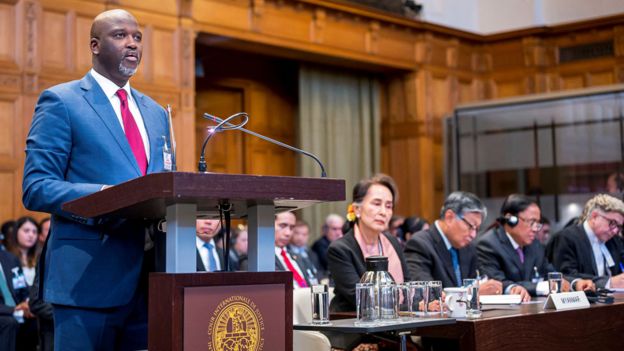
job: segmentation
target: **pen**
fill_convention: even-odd
[[[624,272],[624,264],[621,262],[619,262],[619,264],[621,272]]]

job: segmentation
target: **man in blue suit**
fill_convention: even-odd
[[[167,136],[169,128],[165,111],[150,98],[131,88],[128,81],[138,68],[142,52],[142,34],[134,17],[124,10],[111,10],[99,14],[92,23],[90,44],[93,68],[83,79],[58,85],[43,92],[39,98],[26,144],[26,155],[23,184],[23,202],[27,209],[52,213],[51,231],[45,251],[45,264],[42,274],[42,290],[45,301],[54,305],[55,350],[127,350],[145,349],[147,345],[146,287],[139,283],[144,253],[145,225],[137,221],[121,219],[103,223],[69,214],[60,208],[63,203],[101,190],[107,187],[150,173],[163,171],[163,136]]]

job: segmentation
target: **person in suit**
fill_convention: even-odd
[[[328,269],[328,262],[327,255],[330,244],[343,236],[343,226],[345,223],[344,219],[339,214],[329,214],[326,218],[322,228],[322,237],[315,241],[312,247],[312,251],[316,253],[319,261],[320,267],[326,273]]]
[[[217,246],[214,239],[219,232],[221,225],[219,220],[207,219],[198,219],[196,222],[196,235],[197,271],[206,271],[211,272],[220,271],[224,266],[223,249]]]
[[[364,179],[357,183],[353,190],[352,202],[348,216],[351,228],[344,236],[331,244],[328,251],[328,265],[331,276],[335,283],[335,295],[330,304],[330,309],[337,312],[354,311],[356,307],[355,292],[355,287],[366,270],[365,259],[370,256],[388,256],[388,271],[396,283],[401,283],[410,279],[401,247],[396,237],[386,232],[398,197],[398,193],[394,180],[389,176],[382,174],[378,174],[369,179]]]
[[[291,239],[296,222],[296,216],[291,212],[280,212],[275,217],[275,267],[276,271],[291,271],[293,274],[293,288],[304,288],[310,286],[313,282],[309,281],[307,273],[302,269],[303,263],[297,260],[288,252],[287,247]]]
[[[129,79],[136,72],[142,56],[142,33],[136,20],[129,12],[117,9],[101,13],[93,21],[90,34],[90,45],[93,67],[82,79],[57,85],[46,90],[39,97],[27,139],[23,184],[23,203],[28,210],[51,213],[52,219],[48,243],[42,254],[43,261],[41,288],[44,300],[53,304],[55,338],[53,347],[58,350],[106,350],[145,349],[147,345],[147,323],[146,286],[139,284],[144,254],[146,222],[120,218],[105,220],[85,218],[63,211],[61,204],[146,174],[165,170],[163,147],[169,132],[166,111],[149,97],[130,87]]]
[[[540,217],[541,212],[537,203],[528,197],[513,193],[506,198],[501,208],[499,217],[495,226],[489,231],[476,240],[478,265],[481,272],[494,279],[502,281],[505,294],[520,294],[523,301],[530,301],[531,296],[545,295],[549,293],[548,282],[545,278],[548,272],[556,271],[546,258],[543,247],[536,239],[536,232],[541,229]],[[593,288],[593,283],[588,280],[579,280],[574,284],[578,291]],[[569,283],[564,281],[563,291],[569,290]]]
[[[563,273],[575,278],[591,279],[600,288],[624,288],[624,246],[617,236],[622,230],[624,222],[624,203],[619,199],[613,196],[605,194],[600,194],[595,196],[587,202],[578,224],[567,227],[555,235],[549,243],[549,249],[552,253],[554,266]]]
[[[312,284],[317,284],[323,277],[323,275],[319,268],[318,259],[315,252],[311,251],[308,247],[307,244],[309,236],[309,226],[304,220],[297,220],[293,232],[290,242],[288,245],[288,253],[300,263],[300,267],[306,275],[308,281]]]
[[[441,210],[440,217],[429,229],[418,232],[408,241],[404,253],[411,279],[425,281],[438,280],[442,282],[443,288],[463,286],[463,278],[477,278],[477,261],[476,250],[473,241],[486,214],[487,210],[478,197],[471,193],[458,191],[450,194],[445,201]],[[480,293],[485,295],[502,294],[502,283],[494,279],[489,279],[481,284]]]
[[[0,321],[0,349],[9,351],[20,350],[36,350],[36,336],[32,332],[36,332],[36,327],[34,316],[30,311],[28,300],[28,288],[22,272],[19,259],[8,252],[4,251],[0,251],[0,280]]]

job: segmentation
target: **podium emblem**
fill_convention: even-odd
[[[263,350],[264,338],[263,339],[264,323],[261,313],[253,301],[243,296],[231,296],[220,303],[214,312],[209,324],[208,333],[210,340],[207,350],[214,351],[220,350],[229,351],[259,351]]]

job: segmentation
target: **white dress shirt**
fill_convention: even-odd
[[[304,280],[306,277],[305,273],[304,275],[298,264],[295,260],[291,257],[286,248],[284,248],[286,255],[291,263],[295,269]],[[281,254],[282,250],[282,248],[275,246],[275,254],[282,266],[288,271],[288,267],[284,261],[284,260]],[[299,285],[293,277],[293,285],[295,288],[299,288]]]

